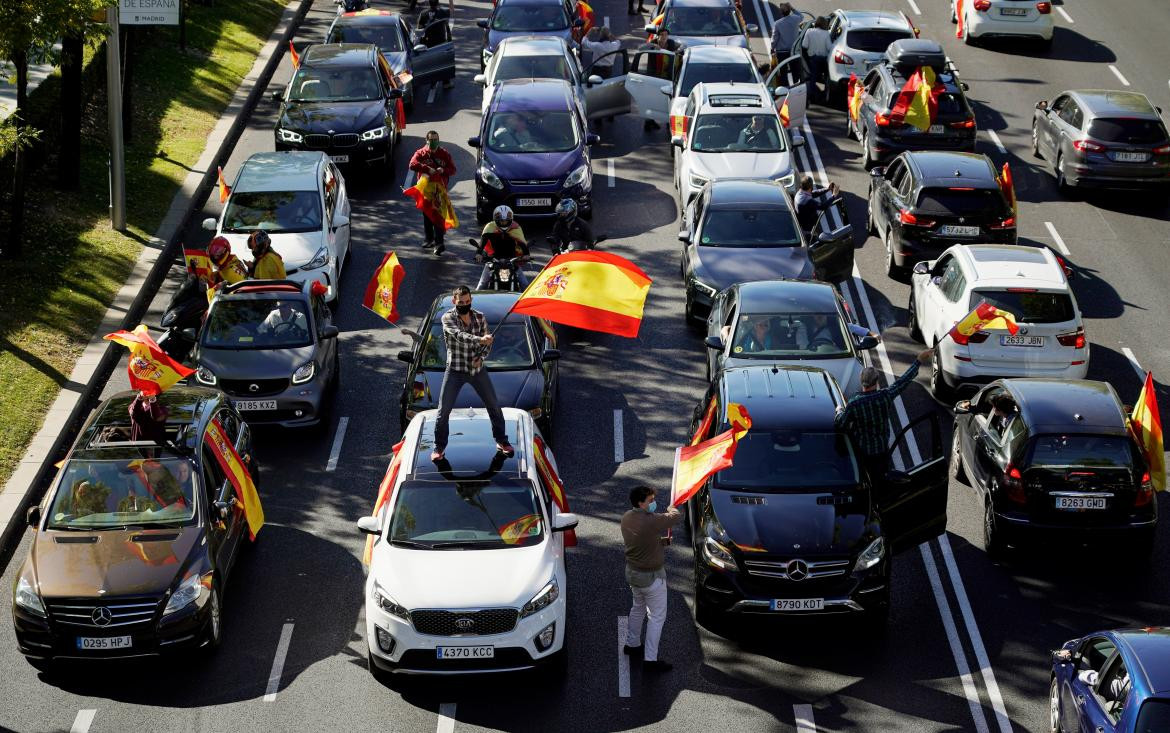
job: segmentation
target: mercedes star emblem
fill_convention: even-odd
[[[462,632],[470,632],[474,627],[475,623],[473,619],[464,617],[456,620],[454,624],[457,629]]]
[[[248,388],[250,392],[256,393],[260,390],[260,386],[255,383],[251,383]]]
[[[95,625],[103,627],[108,625],[112,620],[112,613],[107,607],[96,607],[91,614],[91,619]]]
[[[795,581],[800,581],[808,577],[809,570],[806,562],[799,559],[795,559],[788,562],[787,569],[787,574],[789,579]]]

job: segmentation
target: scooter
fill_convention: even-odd
[[[516,274],[522,265],[523,257],[509,258],[498,258],[486,256],[485,262],[491,271],[491,276],[488,288],[490,290],[509,292],[522,292],[522,288],[516,278]],[[482,254],[483,250],[477,240],[473,238],[468,241]]]
[[[171,298],[161,321],[161,327],[165,332],[157,341],[160,348],[169,356],[177,361],[182,362],[189,356],[197,340],[197,335],[208,309],[205,284],[192,274],[188,274],[183,283]]]
[[[344,13],[361,11],[369,7],[367,0],[334,0],[337,7],[337,14],[340,15]]]
[[[567,242],[561,242],[556,237],[550,236],[546,237],[546,241],[550,244],[553,250],[554,254],[563,254],[568,252],[595,249],[596,245],[607,240],[607,235],[599,235],[591,242],[580,240],[575,240]]]

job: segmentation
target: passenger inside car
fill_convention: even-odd
[[[276,338],[283,336],[294,338],[305,338],[308,334],[307,316],[302,303],[296,301],[280,300],[272,309],[260,324],[258,330],[260,334]]]

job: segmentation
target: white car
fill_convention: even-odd
[[[451,439],[443,460],[431,462],[437,410],[422,411],[411,420],[404,434],[399,467],[390,494],[378,516],[362,517],[357,526],[375,539],[364,593],[369,670],[376,676],[391,671],[442,674],[523,669],[552,664],[560,673],[565,663],[567,580],[565,565],[565,532],[577,526],[577,516],[559,511],[546,469],[556,472],[555,459],[545,445],[542,464],[538,452],[543,440],[529,413],[516,408],[502,409],[515,455],[509,459],[497,450],[485,409],[454,410],[450,420]]]
[[[349,253],[351,208],[342,174],[328,156],[319,151],[282,151],[256,153],[247,159],[238,171],[219,219],[207,218],[202,227],[228,239],[233,253],[245,262],[254,259],[246,243],[252,232],[263,229],[270,236],[272,249],[282,258],[288,279],[301,283],[317,280],[328,289],[325,300],[332,301],[337,297],[342,266]]]
[[[828,73],[831,94],[840,94],[841,99],[845,98],[846,86],[852,73],[860,80],[864,79],[869,70],[884,61],[887,47],[897,40],[917,38],[918,31],[904,12],[863,10],[838,10],[832,14],[829,27],[831,47],[828,65]]]
[[[474,81],[484,86],[481,108],[481,114],[486,114],[494,91],[498,83],[514,79],[538,79],[543,78],[560,79],[569,83],[583,105],[585,100],[584,86],[585,82],[577,57],[564,39],[553,36],[518,36],[504,39],[482,73],[475,76]],[[592,76],[587,81],[598,84],[603,83],[600,76]]]
[[[1071,289],[1062,262],[1048,248],[1011,245],[953,245],[936,260],[914,265],[909,306],[911,335],[936,348],[931,381],[932,391],[941,398],[954,388],[972,385],[983,385],[1001,377],[1031,377],[1083,379],[1087,374],[1090,349],[1086,337],[1081,313]],[[1004,329],[983,330],[969,337],[947,337],[951,328],[984,301],[1014,315],[1020,330],[1013,336]]]
[[[960,6],[963,16],[962,30],[964,42],[970,44],[976,39],[988,37],[1029,37],[1039,39],[1045,47],[1050,46],[1054,32],[1053,7],[1051,2],[1031,0],[951,0],[952,22],[958,22],[958,14]]]
[[[792,158],[792,144],[774,105],[774,99],[787,94],[787,88],[779,87],[772,93],[762,84],[698,83],[690,93],[683,111],[685,132],[671,136],[672,143],[677,150],[675,157],[675,182],[684,208],[708,181],[731,178],[753,178],[779,181],[792,194],[796,189],[796,174]],[[748,136],[747,129],[756,117],[764,133]]]

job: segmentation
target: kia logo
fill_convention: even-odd
[[[260,391],[260,386],[255,383],[251,383],[248,388],[250,392],[256,393],[256,392]]]
[[[807,563],[799,559],[788,561],[787,570],[787,575],[790,580],[796,581],[800,581],[808,577],[809,571]]]
[[[475,624],[474,619],[465,617],[457,619],[454,623],[456,629],[462,632],[469,632],[474,628]]]
[[[112,619],[112,613],[107,607],[96,607],[91,614],[91,619],[95,625],[103,627],[111,623]]]

